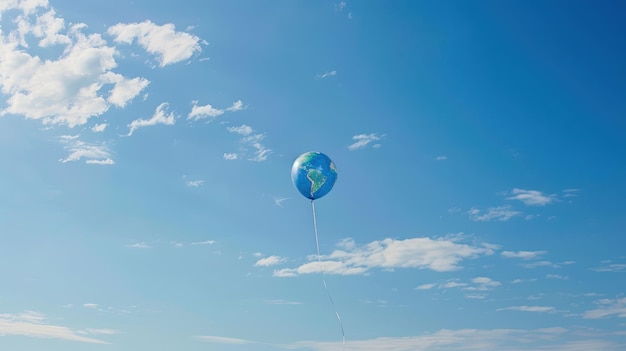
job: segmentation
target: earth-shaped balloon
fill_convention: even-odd
[[[308,152],[301,155],[294,161],[291,172],[292,181],[298,191],[304,196],[312,200],[318,199],[326,195],[332,189],[337,178],[337,171],[335,166],[329,157],[322,153],[318,152]]]

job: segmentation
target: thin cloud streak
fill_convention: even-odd
[[[0,335],[16,335],[35,338],[57,339],[62,340],[95,344],[108,344],[108,342],[90,337],[89,334],[97,334],[101,335],[106,333],[94,331],[94,329],[87,329],[82,331],[59,325],[55,325],[47,323],[47,318],[44,314],[32,311],[27,311],[19,314],[0,314]]]
[[[376,133],[369,134],[361,134],[353,136],[352,139],[356,141],[347,147],[351,151],[365,148],[369,144],[374,142],[374,148],[380,147],[380,143],[375,143],[385,137],[385,135],[379,135]]]
[[[534,190],[529,190],[514,188],[511,192],[512,196],[505,198],[508,200],[517,200],[523,203],[528,206],[544,206],[558,201],[557,195],[553,194],[547,195],[540,191]]]

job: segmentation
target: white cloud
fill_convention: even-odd
[[[528,206],[544,206],[552,203],[558,200],[555,194],[546,195],[540,191],[534,190],[529,190],[514,188],[511,192],[511,196],[506,198],[509,200],[518,200],[522,202]]]
[[[504,311],[509,310],[513,311],[532,312],[540,313],[553,312],[556,310],[554,307],[546,306],[528,306],[525,305],[521,306],[513,306],[504,308],[500,308],[496,310],[499,311]]]
[[[271,153],[273,151],[260,142],[265,138],[265,134],[257,133],[249,126],[245,124],[237,127],[227,127],[227,130],[232,133],[243,135],[240,141],[243,145],[241,150],[243,154],[250,148],[254,149],[253,155],[248,158],[247,160],[261,162],[266,160]],[[239,158],[239,154],[235,153],[229,153],[231,154],[224,153],[224,159],[229,160],[234,160]]]
[[[98,308],[99,305],[94,303],[85,303],[84,302],[83,307],[87,308],[94,309]]]
[[[275,305],[298,305],[302,304],[302,302],[292,301],[278,299],[276,300],[266,300],[265,303]]]
[[[116,52],[99,34],[83,34],[86,25],[80,23],[73,25],[66,29],[63,18],[57,17],[56,12],[45,2],[28,2],[34,5],[11,3],[6,4],[4,9],[13,8],[23,12],[16,15],[13,22],[7,22],[0,33],[0,77],[0,87],[3,94],[7,96],[6,107],[0,111],[1,115],[12,114],[19,115],[29,119],[41,120],[45,124],[62,124],[71,127],[85,124],[90,118],[105,113],[111,105],[122,106],[139,94],[149,83],[145,78],[128,78],[113,72],[117,65],[115,58]],[[26,39],[31,35],[39,39],[37,52],[42,57],[32,54]],[[59,56],[56,49],[46,49],[53,45],[66,46]],[[9,24],[15,23],[14,30]],[[107,87],[111,87],[107,96]]]
[[[600,267],[594,268],[593,270],[597,272],[626,272],[626,264],[610,263]]]
[[[350,340],[346,341],[345,349],[352,351],[443,351],[476,350],[537,351],[584,351],[588,350],[609,351],[622,351],[623,346],[611,340],[606,339],[602,331],[589,332],[583,335],[575,330],[570,330],[559,327],[527,330],[521,329],[463,329],[453,330],[445,329],[433,332],[426,332],[417,336],[383,337],[361,340]],[[286,349],[309,349],[313,351],[335,351],[342,348],[337,342],[319,342],[306,341],[280,346]]]
[[[595,309],[586,311],[582,316],[586,319],[597,319],[613,317],[626,318],[626,297],[623,297],[615,299],[602,299],[595,302],[599,307]]]
[[[568,189],[566,189],[562,191],[563,193],[563,197],[565,198],[570,197],[574,197],[578,196],[578,193],[580,189],[572,188]]]
[[[522,267],[533,269],[531,268],[546,267],[550,267],[557,268],[560,266],[556,264],[546,260],[541,260],[543,261],[538,261],[534,262],[521,264]]]
[[[274,197],[274,203],[278,206],[283,208],[282,203],[288,199],[289,198],[281,197]]]
[[[255,149],[254,154],[255,155],[248,159],[251,161],[261,162],[267,160],[268,157],[272,150],[260,143],[253,143],[252,146]]]
[[[227,112],[234,112],[246,109],[242,101],[238,100],[229,107],[225,109],[218,109],[209,104],[205,105],[198,106],[197,101],[193,101],[192,111],[187,115],[187,120],[193,120],[195,121],[208,118],[215,118]]]
[[[108,344],[107,342],[86,336],[89,334],[104,334],[95,332],[93,329],[87,329],[84,331],[75,330],[64,326],[49,324],[45,315],[41,313],[30,311],[17,314],[0,314],[0,335],[16,335],[36,338],[57,339],[69,341],[97,344]]]
[[[231,106],[226,109],[226,111],[234,112],[239,111],[247,109],[246,108],[241,100],[237,100],[239,101],[234,102]]]
[[[567,280],[568,280],[568,277],[566,276],[555,274],[549,274],[545,276],[547,277],[546,278],[550,279]]]
[[[196,339],[207,342],[215,343],[220,344],[245,344],[254,343],[254,342],[247,340],[234,338],[215,336],[196,336]]]
[[[133,244],[127,245],[127,246],[131,248],[135,248],[146,249],[151,248],[151,246],[144,242],[138,242]]]
[[[199,179],[197,180],[190,180],[186,181],[186,185],[189,187],[199,187],[206,181],[202,180],[199,180]]]
[[[237,153],[224,153],[223,156],[224,159],[227,160],[235,160],[239,157]]]
[[[525,260],[536,259],[543,255],[547,253],[547,251],[516,251],[518,252],[510,251],[504,251],[500,254],[506,258],[519,258]]]
[[[439,155],[441,156],[437,156],[435,159],[435,160],[440,161],[447,160],[447,156],[443,155]]]
[[[332,71],[326,72],[322,74],[318,74],[317,77],[318,79],[322,79],[335,76],[338,73],[334,70]]]
[[[241,135],[246,136],[250,135],[254,130],[249,126],[244,124],[238,127],[228,127],[227,130],[232,133],[236,133]]]
[[[192,245],[211,245],[215,243],[215,241],[213,240],[204,240],[206,241],[194,242],[193,241]]]
[[[386,136],[384,135],[379,135],[375,133],[370,134],[361,134],[353,136],[352,139],[356,141],[347,148],[352,151],[364,148],[369,144],[380,140]],[[374,147],[379,146],[381,144],[375,144]]]
[[[287,268],[274,271],[274,276],[281,277],[290,277],[302,274],[323,272],[327,274],[357,275],[365,273],[374,268],[390,269],[399,268],[408,268],[429,269],[440,272],[452,271],[461,269],[460,262],[464,260],[478,257],[482,255],[493,255],[493,247],[487,244],[477,246],[461,243],[459,238],[443,238],[433,239],[425,237],[400,240],[388,238],[380,241],[374,241],[363,246],[359,246],[351,240],[343,240],[340,249],[333,251],[330,255],[321,257],[321,262],[315,261],[316,256],[309,257],[310,262],[304,264],[296,268]]]
[[[66,158],[58,160],[63,163],[77,161],[84,159],[87,164],[113,165],[114,161],[112,160],[108,145],[105,143],[88,143],[80,140],[78,135],[73,136],[65,135],[61,137],[61,142],[65,145],[65,149],[70,152]]]
[[[108,102],[119,107],[125,107],[127,103],[139,94],[142,90],[148,86],[149,82],[146,78],[141,78],[126,79],[120,75],[115,75],[111,74],[109,76],[116,84],[110,92],[108,99]]]
[[[478,277],[471,279],[470,283],[461,282],[457,279],[450,280],[446,282],[440,283],[434,283],[421,285],[416,288],[418,290],[424,290],[431,289],[436,287],[439,289],[450,289],[459,288],[466,291],[487,291],[492,290],[496,287],[501,286],[501,283],[493,280],[487,277]],[[486,297],[486,294],[475,294],[471,295],[466,295],[467,298],[481,299]]]
[[[91,130],[96,133],[99,133],[104,131],[108,125],[109,124],[103,123],[101,124],[97,124],[92,127]]]
[[[485,277],[477,277],[472,279],[472,283],[477,284],[474,286],[464,288],[464,290],[471,290],[484,291],[491,290],[496,287],[501,285],[501,283],[497,281],[492,280],[491,278]]]
[[[136,129],[143,127],[152,126],[160,124],[169,125],[173,125],[175,122],[175,117],[173,112],[166,114],[165,110],[168,106],[168,103],[161,103],[156,109],[152,117],[148,120],[142,119],[133,120],[128,126],[130,128],[128,136],[131,136]]]
[[[260,259],[253,265],[256,266],[266,266],[264,267],[278,265],[283,263],[287,261],[285,258],[281,258],[281,257],[273,255],[265,258]]]
[[[159,62],[161,67],[188,59],[195,53],[201,51],[200,40],[197,36],[184,32],[176,31],[174,25],[170,23],[162,25],[157,25],[147,20],[141,23],[117,24],[108,29],[108,34],[113,36],[115,42],[127,44],[131,44],[136,40],[138,44],[148,52],[156,56]]]
[[[512,210],[510,206],[500,206],[498,207],[492,207],[487,209],[486,213],[483,213],[478,209],[474,207],[468,211],[469,216],[472,221],[492,221],[490,220],[507,221],[514,217],[523,214],[518,211]]]
[[[428,283],[426,284],[422,284],[415,288],[417,290],[429,290],[437,286],[437,284],[433,283]]]

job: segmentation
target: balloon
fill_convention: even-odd
[[[297,190],[304,196],[311,200],[319,199],[329,193],[333,187],[337,177],[337,171],[335,166],[331,159],[323,153],[317,152],[306,152],[298,157],[294,162],[292,167],[291,174],[292,181]]]

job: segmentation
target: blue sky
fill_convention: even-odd
[[[111,1],[98,5],[87,1],[0,1],[0,282],[0,349],[61,351],[200,350],[341,350],[341,333],[334,309],[341,315],[349,351],[398,351],[501,350],[522,351],[623,350],[626,345],[626,205],[626,99],[625,5],[619,1],[504,1],[227,1],[187,2]],[[316,202],[322,269],[317,261],[310,203],[290,183],[291,164],[299,154],[313,150],[327,153],[338,167],[338,180],[330,194]],[[325,279],[336,305],[330,303],[321,279]]]

